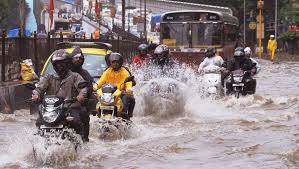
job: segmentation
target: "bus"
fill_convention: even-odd
[[[205,10],[187,10],[183,11],[177,11],[169,12],[162,14],[161,18],[160,29],[160,43],[168,46],[171,50],[172,56],[176,58],[178,61],[183,62],[190,64],[197,65],[204,59],[204,53],[207,47],[215,47],[218,55],[222,56],[224,60],[233,55],[234,49],[237,43],[239,33],[239,23],[238,19],[230,14],[222,12],[213,11]]]

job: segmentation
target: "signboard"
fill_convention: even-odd
[[[177,22],[194,21],[218,21],[220,20],[220,16],[214,13],[202,12],[188,12],[184,13],[171,13],[164,15],[162,21],[167,22]]]
[[[137,23],[137,32],[144,32],[144,23],[140,22],[142,23]]]
[[[253,29],[252,30],[256,29],[257,25],[256,22],[250,22],[249,25],[249,29]]]

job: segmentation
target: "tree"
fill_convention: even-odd
[[[9,29],[19,27],[18,19],[15,18],[19,18],[18,0],[0,0],[0,29]],[[26,13],[30,12],[29,11],[28,4],[26,4]]]

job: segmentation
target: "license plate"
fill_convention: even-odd
[[[100,109],[103,110],[114,110],[114,106],[100,106]]]
[[[61,125],[55,126],[49,126],[41,125],[40,128],[43,129],[52,129],[63,128],[63,127],[62,123]]]
[[[238,83],[240,84],[233,84],[233,86],[244,86],[244,84],[242,83]]]

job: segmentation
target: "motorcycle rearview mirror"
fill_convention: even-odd
[[[34,90],[36,88],[35,84],[31,83],[27,83],[26,82],[25,87],[31,90]]]
[[[129,82],[133,82],[134,80],[134,76],[130,76],[126,78],[124,82],[125,83]]]

